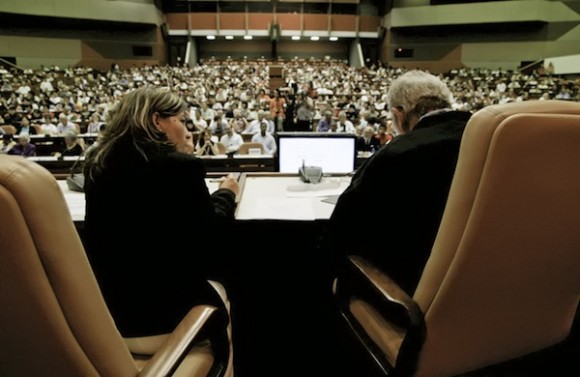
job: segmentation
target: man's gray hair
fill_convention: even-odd
[[[412,70],[403,74],[393,81],[388,91],[387,98],[388,104],[390,109],[395,108],[401,108],[407,112],[414,110],[415,106],[425,98],[435,98],[446,105],[442,107],[450,107],[453,100],[452,94],[448,87],[438,77],[426,72],[418,70]]]

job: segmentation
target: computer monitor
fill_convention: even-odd
[[[276,164],[278,172],[287,173],[298,173],[299,169],[303,164],[307,166],[318,166],[322,168],[323,173],[349,173],[354,171],[356,162],[356,138],[354,134],[349,134],[318,132],[278,132],[276,136],[277,142]]]

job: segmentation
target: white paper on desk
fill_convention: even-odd
[[[260,219],[298,220],[315,220],[315,215],[313,206],[311,200],[306,198],[297,198],[289,200],[285,198],[268,197],[258,200],[253,207],[253,215],[249,218]]]
[[[325,197],[339,195],[345,190],[346,186],[340,185],[338,183],[334,185],[328,185],[327,188],[323,187],[322,185],[320,190],[311,184],[301,184],[308,189],[301,190],[294,187],[299,185],[293,185],[293,187],[286,188],[286,197],[302,198]]]

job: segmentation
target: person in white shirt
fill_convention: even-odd
[[[54,90],[53,86],[51,82],[52,78],[45,78],[40,84],[40,88],[43,93],[50,93],[54,91]]]
[[[58,134],[62,135],[68,132],[68,131],[72,131],[77,132],[77,127],[73,122],[69,121],[68,116],[63,113],[62,112],[59,116],[59,123],[57,124],[57,128]]]
[[[248,122],[242,115],[242,113],[240,109],[235,109],[233,112],[234,117],[229,121],[230,126],[238,133],[241,133],[245,131],[248,126]]]
[[[53,136],[58,134],[58,130],[57,126],[53,123],[51,122],[50,115],[44,115],[43,119],[40,126],[43,134]]]
[[[211,128],[212,134],[216,135],[220,137],[225,133],[226,125],[227,127],[228,123],[224,118],[223,113],[222,111],[218,111],[213,119],[208,126],[210,130]]]
[[[208,124],[205,119],[203,119],[200,109],[196,107],[194,108],[192,107],[190,111],[190,116],[194,126],[196,130],[200,132],[204,130],[208,127]]]
[[[236,133],[235,132],[230,125],[226,124],[225,129],[225,133],[220,137],[220,142],[226,146],[226,153],[231,154],[236,153],[243,142],[243,139],[241,135]]]
[[[252,142],[258,142],[263,145],[265,154],[273,155],[276,153],[277,147],[275,139],[271,134],[267,132],[268,125],[267,122],[262,122],[260,125],[260,132],[253,135],[251,139]]]
[[[344,111],[340,111],[338,115],[337,126],[337,132],[348,133],[353,134],[355,133],[355,129],[354,125],[351,121],[347,119],[346,112]]]
[[[246,127],[242,132],[244,134],[249,134],[253,135],[256,134],[260,132],[261,124],[265,118],[266,112],[262,110],[257,111],[257,119],[252,120]]]
[[[91,115],[90,120],[87,126],[87,133],[97,134],[99,131],[100,127],[103,123],[100,119],[100,118],[99,114],[95,112]]]

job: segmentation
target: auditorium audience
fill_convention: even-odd
[[[234,131],[232,127],[228,125],[224,127],[225,132],[220,138],[220,142],[225,145],[227,154],[234,154],[238,152],[240,145],[244,142],[242,136]]]
[[[381,147],[391,142],[394,137],[392,133],[389,130],[389,125],[392,125],[392,120],[382,119],[380,124],[379,125],[376,133],[374,136],[379,142],[380,147]]]
[[[349,186],[340,196],[331,216],[326,230],[321,240],[321,247],[338,260],[343,254],[356,252],[384,271],[412,296],[432,247],[445,204],[458,156],[459,147],[465,126],[471,116],[471,112],[451,110],[452,94],[446,85],[437,77],[422,71],[413,70],[405,73],[392,82],[388,92],[388,105],[393,115],[393,125],[398,135],[394,140],[380,149],[357,170]],[[382,236],[386,231],[393,236],[386,240]]]
[[[95,112],[90,116],[90,120],[87,126],[87,133],[91,133],[95,134],[98,133],[100,128],[103,123],[99,114]]]
[[[105,299],[120,332],[127,337],[169,333],[193,306],[201,303],[224,307],[224,302],[214,288],[219,285],[209,280],[220,276],[219,266],[224,263],[227,244],[220,235],[226,233],[234,218],[235,197],[239,189],[237,182],[232,176],[227,176],[214,193],[210,194],[205,182],[206,173],[202,161],[188,152],[192,146],[191,136],[184,126],[189,106],[175,93],[166,89],[143,86],[124,95],[107,121],[107,127],[100,143],[86,159],[84,167],[86,204],[85,231],[87,252]],[[192,241],[192,232],[201,236]]]
[[[375,137],[375,131],[373,126],[367,125],[362,132],[362,136],[357,137],[355,148],[356,148],[357,153],[373,153],[379,149],[381,145],[379,139]]]
[[[244,132],[248,126],[248,122],[247,119],[242,116],[243,114],[241,110],[242,109],[235,109],[233,112],[233,116],[230,121],[230,125],[234,130],[235,132],[240,134]]]
[[[256,115],[256,119],[251,120],[246,126],[246,128],[241,132],[242,134],[251,135],[257,134],[260,130],[262,122],[264,122],[269,123],[266,119],[266,111],[262,110],[259,110]]]
[[[279,89],[273,91],[273,96],[270,100],[269,105],[270,114],[271,118],[274,122],[276,127],[275,130],[278,131],[283,131],[283,125],[285,117],[285,110],[288,104],[285,98],[281,93]]]
[[[36,155],[36,146],[30,142],[30,136],[27,134],[20,134],[18,137],[18,142],[11,147],[6,153],[12,155],[17,155],[25,157],[30,157]]]
[[[252,136],[251,141],[253,142],[257,142],[262,144],[264,148],[264,153],[267,154],[274,155],[277,150],[276,140],[271,134],[267,132],[268,125],[265,121],[260,126],[260,132]]]
[[[330,130],[332,122],[332,111],[328,110],[327,109],[324,113],[324,117],[319,120],[318,123],[316,130],[318,132],[327,132]]]
[[[29,120],[27,117],[23,117],[17,127],[17,134],[20,135],[36,135],[37,133],[36,128],[31,125]]]
[[[224,119],[224,115],[222,110],[217,110],[213,119],[210,123],[208,127],[212,132],[212,134],[217,135],[215,136],[221,137],[226,131],[226,127],[228,124],[227,120]]]
[[[240,132],[243,123],[252,123],[259,111],[265,111],[269,125],[268,133],[275,135],[278,111],[271,112],[270,105],[274,99],[266,93],[291,93],[296,99],[295,106],[286,106],[284,126],[286,130],[309,131],[316,127],[327,111],[331,112],[331,121],[339,121],[337,132],[342,129],[341,113],[345,112],[354,127],[372,125],[377,133],[381,115],[389,109],[385,97],[391,82],[407,70],[377,63],[361,68],[350,67],[345,61],[329,59],[294,59],[277,62],[282,64],[286,82],[279,88],[269,88],[269,66],[265,59],[235,61],[231,59],[219,60],[211,58],[192,66],[136,66],[102,71],[86,67],[44,67],[38,70],[19,71],[16,67],[0,71],[0,78],[7,89],[0,97],[0,117],[4,124],[18,124],[22,118],[28,118],[32,125],[40,124],[52,128],[41,116],[50,115],[51,123],[60,123],[59,135],[64,133],[63,123],[52,119],[65,115],[70,123],[75,123],[77,133],[87,133],[92,114],[97,113],[103,122],[108,110],[130,91],[144,85],[167,86],[184,98],[190,106],[193,122],[190,131],[199,131],[215,121],[216,113],[221,112],[223,121],[232,124],[237,133],[259,133],[259,121],[251,129],[247,126]],[[437,75],[450,89],[455,97],[451,107],[456,110],[475,111],[490,104],[505,103],[516,101],[557,99],[572,101],[580,100],[580,78],[550,74],[541,67],[530,73],[504,69],[462,68],[454,69]],[[44,134],[54,134],[53,130],[43,129]],[[42,154],[50,150],[42,147]]]
[[[195,154],[198,156],[211,156],[220,155],[219,150],[216,142],[212,138],[212,134],[211,129],[207,128],[200,132],[197,143],[196,142]]]
[[[64,132],[64,137],[65,147],[60,151],[55,153],[54,156],[58,157],[71,156],[80,156],[83,152],[85,148],[84,140],[78,137],[76,131],[69,131]]]
[[[312,130],[312,121],[314,114],[312,109],[311,100],[303,93],[298,96],[297,100],[296,115],[296,131],[304,132]]]
[[[13,139],[12,135],[7,133],[3,133],[5,134],[2,134],[2,142],[0,146],[0,154],[8,154],[9,151],[13,148],[16,143]]]
[[[98,131],[97,139],[93,141],[90,145],[86,147],[84,152],[85,156],[87,154],[97,146],[102,139],[106,128],[106,124],[101,122]]]
[[[347,115],[345,111],[340,111],[338,114],[338,118],[336,122],[337,131],[339,132],[348,133],[354,134],[355,130],[354,125],[351,121],[347,119]]]
[[[46,135],[54,136],[58,134],[58,129],[56,125],[57,124],[52,123],[49,113],[45,113],[41,121],[40,120],[40,125],[42,133]]]
[[[68,131],[72,131],[76,133],[78,129],[77,125],[71,121],[69,119],[65,113],[61,112],[58,119],[59,119],[59,123],[57,125],[58,134],[63,135],[67,133]]]

